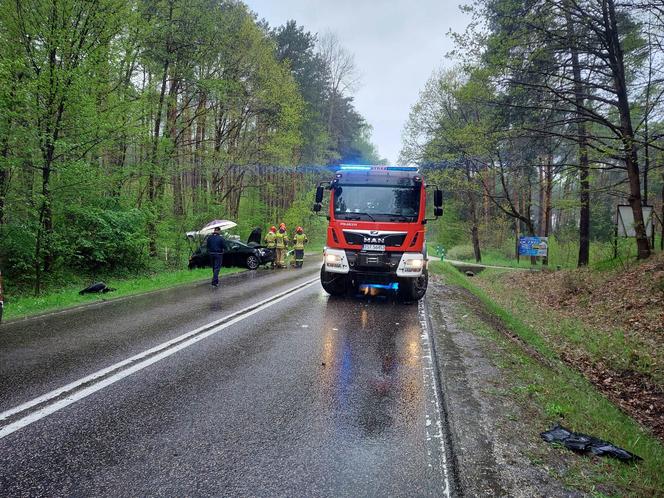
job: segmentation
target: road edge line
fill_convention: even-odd
[[[441,369],[439,364],[434,332],[429,311],[428,301],[425,297],[418,302],[418,311],[421,319],[420,321],[428,338],[431,357],[430,361],[433,368],[433,380],[436,399],[436,403],[441,421],[445,428],[445,431],[441,426],[441,435],[443,439],[443,450],[445,454],[446,461],[444,466],[445,470],[445,476],[448,480],[447,492],[447,496],[463,496],[461,482],[458,473],[458,463],[456,455],[455,446],[450,428],[449,410],[447,404],[446,398],[442,389],[442,378]]]

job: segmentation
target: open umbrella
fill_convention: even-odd
[[[213,220],[205,225],[200,231],[199,234],[206,235],[213,232],[215,228],[219,228],[223,231],[236,227],[238,225],[234,222],[229,220]]]

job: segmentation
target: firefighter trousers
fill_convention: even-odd
[[[304,249],[295,249],[295,266],[300,269],[303,265],[304,253]]]
[[[281,268],[285,267],[285,255],[286,249],[282,248],[276,248],[276,263],[277,267]]]

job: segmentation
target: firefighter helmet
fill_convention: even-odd
[[[296,232],[298,233],[302,233],[303,232],[303,228],[299,226],[296,228]]]

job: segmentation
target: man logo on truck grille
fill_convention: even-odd
[[[364,237],[364,244],[385,244],[385,238],[383,237]]]

